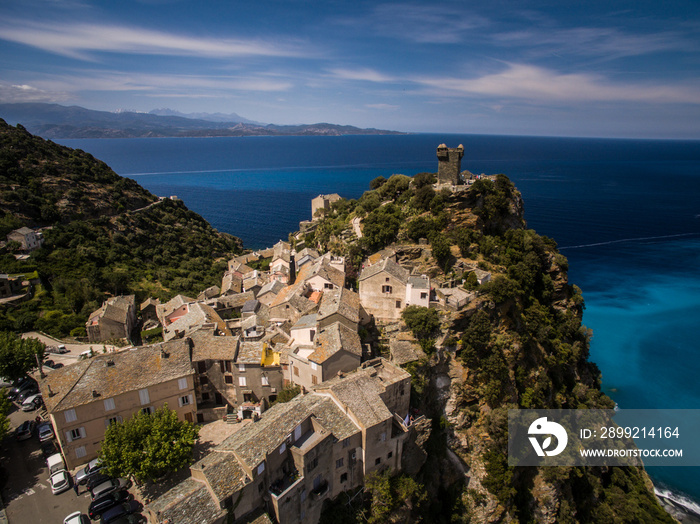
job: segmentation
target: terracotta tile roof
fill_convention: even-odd
[[[342,349],[358,357],[358,366],[362,353],[361,341],[358,334],[339,322],[335,322],[319,331],[314,340],[314,351],[307,359],[320,364]]]
[[[192,342],[192,362],[207,360],[233,360],[240,340],[238,336],[215,336],[212,329],[199,329],[189,334],[189,337]]]
[[[107,399],[128,391],[135,391],[193,374],[191,365],[189,340],[179,339],[172,341],[136,349],[101,355],[52,371],[39,383],[47,410],[52,413]],[[98,393],[100,397],[93,397],[93,390]],[[169,356],[164,356],[161,349]],[[115,365],[108,365],[109,360]]]
[[[309,295],[308,300],[316,304],[318,304],[323,296],[323,292],[321,291],[314,291]]]
[[[147,505],[147,509],[156,514],[159,522],[167,521],[179,524],[200,524],[214,521],[225,516],[226,511],[221,509],[213,500],[208,490],[204,484],[193,479],[188,478]]]

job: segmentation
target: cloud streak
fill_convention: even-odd
[[[82,23],[59,25],[22,21],[6,21],[0,28],[0,39],[38,48],[51,53],[84,60],[94,60],[94,54],[107,52],[112,53],[145,54],[215,58],[225,58],[247,56],[296,57],[311,55],[296,42],[279,42],[274,44],[259,39],[199,38],[179,34],[119,25],[95,24]]]

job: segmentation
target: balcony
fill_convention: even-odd
[[[325,479],[315,488],[311,492],[311,498],[316,500],[321,499],[328,493],[329,489],[329,484]]]
[[[295,487],[301,482],[303,481],[303,477],[299,475],[298,471],[294,470],[293,472],[284,476],[276,481],[269,487],[269,491],[275,500],[277,500],[282,497]]]

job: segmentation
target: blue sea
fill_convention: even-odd
[[[159,196],[177,195],[218,229],[242,238],[246,247],[259,248],[272,245],[310,217],[310,201],[316,194],[336,192],[347,198],[358,198],[373,178],[398,173],[409,175],[437,169],[436,146],[443,142],[453,148],[461,143],[466,147],[462,167],[476,174],[505,173],[523,193],[527,226],[555,240],[570,262],[569,280],[581,288],[587,304],[583,322],[594,331],[590,356],[602,371],[603,390],[622,408],[700,409],[700,270],[700,141],[629,140],[420,134],[401,136],[195,138],[65,140],[60,143],[87,151],[111,166],[118,174],[132,178]],[[648,468],[654,482],[681,496],[700,501],[700,467]]]

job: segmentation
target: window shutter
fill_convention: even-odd
[[[76,409],[70,409],[66,411],[65,410],[64,415],[67,423],[69,423],[73,422],[77,420],[77,416],[75,410]]]
[[[189,405],[192,405],[193,403],[193,397],[190,393],[190,395],[188,395],[189,403]]]
[[[113,398],[109,398],[104,400],[104,405],[105,411],[110,411],[115,409],[115,403]]]
[[[187,379],[185,378],[180,378],[178,381],[178,386],[180,390],[187,389]]]
[[[139,390],[139,394],[141,405],[149,404],[150,400],[149,393],[148,394],[148,389],[141,389],[143,390]]]
[[[66,431],[66,438],[68,443],[72,442],[73,440],[71,435],[71,431]]]
[[[178,399],[178,403],[179,407],[182,407],[183,405],[183,400],[182,402],[183,397],[179,397]]]
[[[86,432],[84,427],[80,427],[79,430],[81,438],[85,438],[86,436]]]

